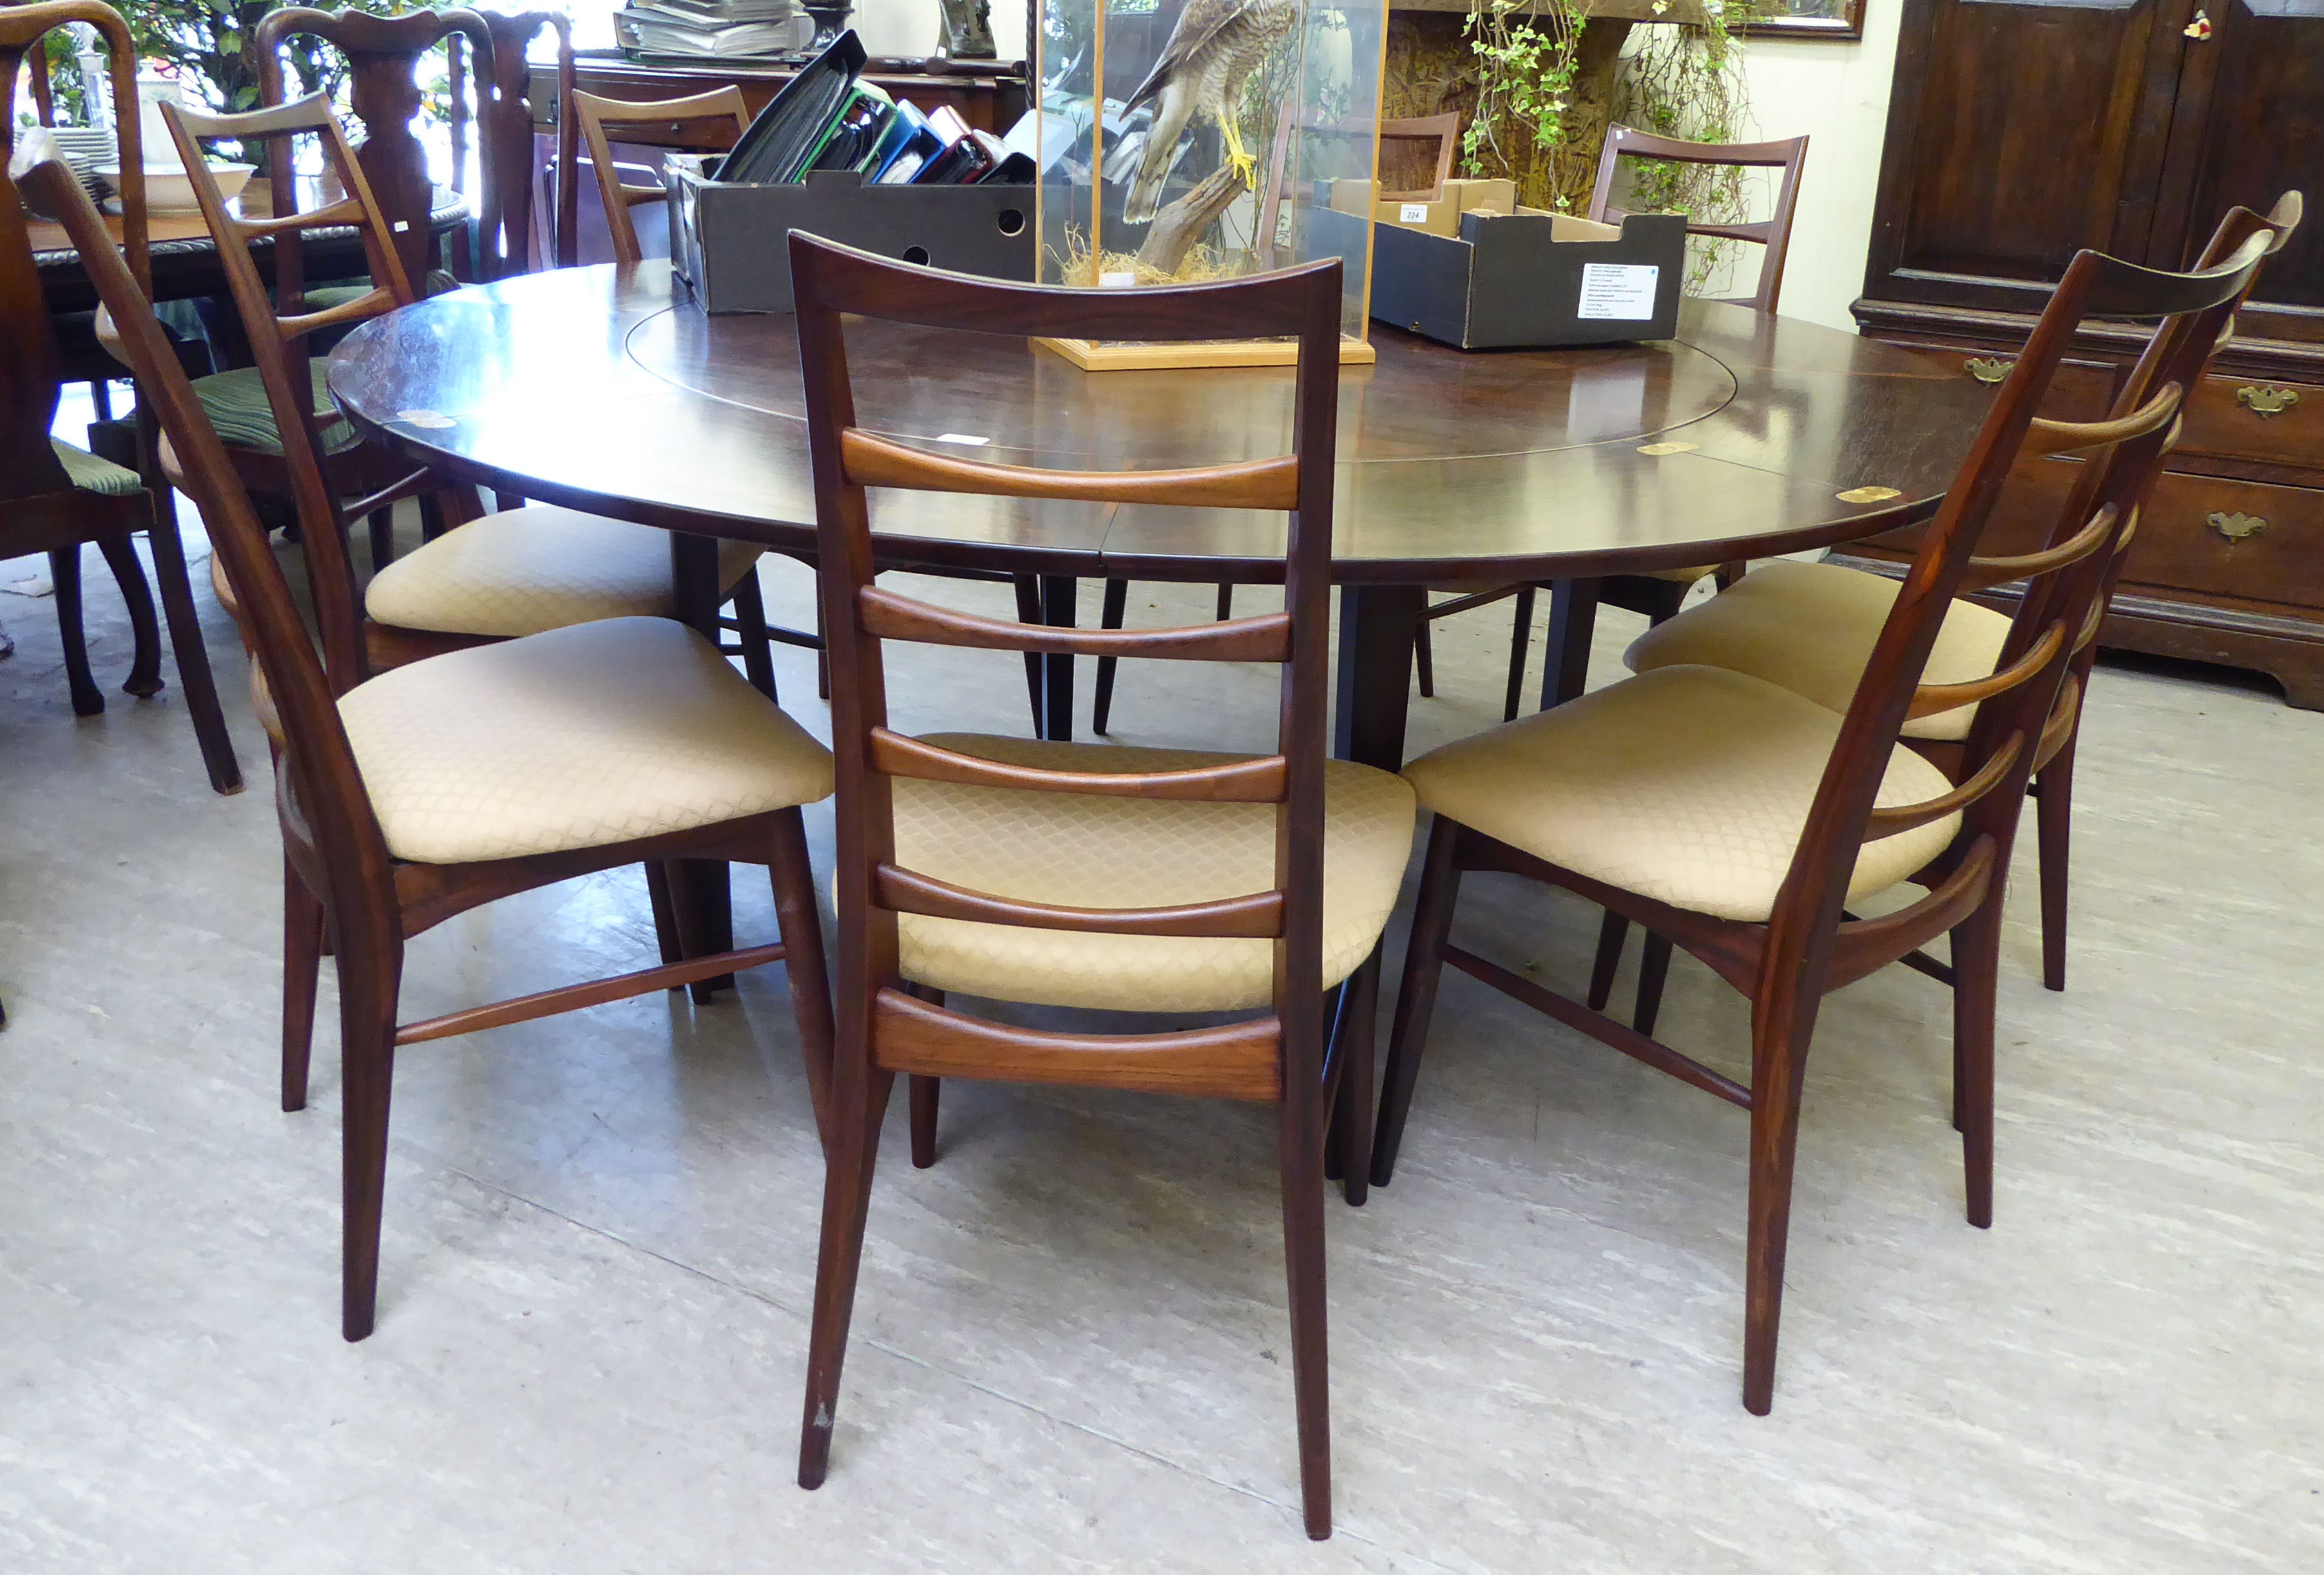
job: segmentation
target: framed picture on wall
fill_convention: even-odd
[[[1860,40],[1865,0],[1754,0],[1755,19],[1743,30],[1749,35],[1789,39]]]

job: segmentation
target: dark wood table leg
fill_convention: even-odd
[[[1069,653],[1056,653],[1045,658],[1041,737],[1069,742],[1073,736],[1074,657]],[[1040,577],[1042,622],[1053,627],[1074,627],[1077,621],[1077,579],[1072,577],[1044,575]]]
[[[1422,585],[1345,585],[1341,589],[1333,753],[1339,757],[1396,772],[1403,764],[1411,668],[1416,637],[1425,611],[1425,589]]]
[[[1552,589],[1552,607],[1547,635],[1542,708],[1545,710],[1579,696],[1586,690],[1590,657],[1602,581],[1594,578],[1554,581]]]
[[[724,861],[672,860],[671,897],[678,911],[678,929],[692,954],[706,954],[731,949],[733,942],[730,871]],[[673,530],[671,535],[674,596],[678,616],[715,644],[719,642],[718,611],[721,603],[716,539]],[[693,1000],[705,1002],[717,990],[733,987],[733,975],[721,975],[689,987]]]

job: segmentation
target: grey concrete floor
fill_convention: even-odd
[[[0,1567],[5,1571],[1416,1570],[2059,1572],[2298,1571],[2324,1568],[2324,1099],[2319,1097],[2324,722],[2228,675],[2107,668],[2093,685],[2080,777],[2072,988],[2041,990],[2026,853],[2004,958],[1997,1225],[1963,1223],[1941,989],[1895,970],[1834,997],[1812,1060],[1776,1409],[1760,1420],[1738,1405],[1744,1121],[1738,1113],[1452,978],[1395,1185],[1329,1216],[1337,1537],[1314,1546],[1300,1535],[1270,1128],[1254,1108],[1000,1086],[948,1086],[938,1166],[915,1172],[890,1122],[830,1484],[810,1496],[791,1482],[821,1173],[779,968],[702,1010],[660,996],[405,1052],[398,1074],[379,1331],[354,1347],[337,1335],[337,1140],[328,973],[312,1107],[274,1107],[279,857],[261,737],[240,690],[238,647],[199,587],[252,792],[209,794],[177,693],[70,717],[49,603],[0,593],[19,651],[0,671]],[[442,927],[412,947],[407,1017],[636,965],[653,950],[641,881],[622,872],[502,903]],[[1116,704],[1123,740],[1263,743],[1272,703],[1259,671],[1130,667]],[[1572,987],[1586,969],[1593,915],[1572,903],[1478,879],[1458,924],[1462,942]],[[1020,670],[999,656],[905,660],[895,690],[903,726],[1025,727]],[[1440,699],[1415,704],[1415,750],[1494,721],[1508,625],[1498,608],[1440,625]],[[1732,1071],[1748,1059],[1740,1001],[1682,959],[1665,1035]],[[115,685],[128,661],[118,603],[89,555],[98,662]],[[1208,588],[1139,588],[1132,621],[1207,616]],[[822,727],[808,662],[787,652],[780,678],[797,715]],[[805,571],[765,569],[777,611],[805,617]],[[764,889],[737,879],[740,931],[773,933]],[[1632,621],[1610,614],[1596,670],[1610,679]]]

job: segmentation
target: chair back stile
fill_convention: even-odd
[[[165,103],[161,110],[183,158],[259,367],[282,441],[295,503],[303,522],[339,522],[339,496],[325,468],[307,357],[296,352],[300,339],[318,329],[352,323],[414,301],[413,292],[401,260],[385,239],[391,232],[358,161],[325,96],[318,93],[291,104],[235,115],[214,115]],[[253,239],[271,237],[280,269],[304,228],[351,225],[359,230],[374,285],[364,297],[318,311],[280,316],[251,251]],[[327,164],[347,195],[304,213],[297,212],[295,187],[277,187],[273,218],[245,218],[230,207],[203,161],[205,139],[265,140],[277,168],[290,169],[290,142],[302,134],[318,136]],[[361,681],[365,671],[355,574],[341,529],[309,529],[304,539],[327,672],[339,693]],[[383,501],[374,498],[351,512],[363,513]]]
[[[483,17],[469,9],[420,10],[389,17],[346,9],[334,14],[306,6],[289,6],[264,14],[253,35],[263,106],[282,106],[288,98],[281,58],[282,45],[291,39],[312,37],[340,51],[350,66],[350,109],[366,133],[357,156],[380,206],[392,221],[392,244],[410,281],[424,280],[430,255],[433,194],[424,149],[409,128],[422,105],[415,68],[420,55],[455,36],[464,39],[479,63],[495,60],[493,36]],[[290,164],[285,144],[271,149],[269,170],[279,215],[289,212]],[[296,311],[299,280],[294,273],[284,299],[285,310]],[[492,187],[488,184],[485,207],[493,208]],[[478,71],[480,84],[491,72]]]
[[[1143,292],[1095,301],[1082,293],[932,274],[796,234],[790,241],[818,518],[824,617],[830,644],[839,804],[835,892],[841,927],[841,1043],[873,1043],[880,1065],[892,1066],[893,1037],[974,1039],[991,1047],[1014,1034],[908,998],[898,970],[898,913],[918,913],[1033,927],[1130,933],[1273,938],[1277,947],[1273,1016],[1244,1029],[1148,1037],[1131,1070],[1106,1076],[1100,1041],[1053,1051],[1042,1063],[1060,1079],[1150,1088],[1172,1041],[1232,1087],[1167,1083],[1178,1090],[1292,1100],[1321,1098],[1323,826],[1332,478],[1337,393],[1336,263],[1288,272],[1265,283]],[[857,426],[841,316],[849,313],[918,326],[1011,335],[1054,334],[1105,338],[1296,334],[1300,343],[1293,452],[1277,459],[1186,470],[1109,473],[1038,470],[936,457],[875,436]],[[866,486],[1108,502],[1191,503],[1286,511],[1290,519],[1286,612],[1182,630],[1076,632],[986,620],[920,603],[875,586]],[[1277,755],[1235,764],[1135,775],[1093,775],[1001,764],[899,737],[888,730],[882,646],[888,638],[1004,650],[1058,650],[1194,660],[1270,660],[1283,666]],[[952,887],[896,866],[891,778],[896,774],[1055,792],[1277,805],[1276,889],[1194,908],[1109,911],[1047,908]],[[972,1075],[1049,1079],[1002,1058]]]
[[[63,365],[32,255],[24,206],[13,182],[0,200],[0,498],[14,499],[70,492],[73,486],[50,444]],[[124,236],[130,270],[142,289],[150,288],[149,250],[134,82],[136,53],[120,14],[95,0],[51,0],[42,4],[0,8],[0,81],[7,84],[9,103],[28,53],[35,83],[47,83],[45,57],[39,46],[50,31],[73,22],[88,23],[106,39],[113,97],[117,104]],[[18,134],[13,115],[0,118],[0,165],[9,162]]]
[[[102,220],[50,137],[35,132],[15,152],[10,173],[61,218],[104,303],[100,329],[134,372],[143,398],[152,401],[176,452],[182,484],[198,506],[240,603],[240,621],[282,719],[287,771],[280,790],[313,836],[318,867],[303,872],[318,894],[326,890],[326,872],[351,876],[369,889],[332,904],[346,924],[396,910],[390,858],[341,723],[331,687],[255,513],[139,284],[116,252]],[[388,941],[392,937],[342,936],[342,949]]]
[[[2075,257],[2005,384],[1910,569],[1859,681],[1770,922],[1763,977],[1828,977],[1845,930],[1843,906],[1858,846],[1961,811],[1961,830],[1932,871],[1933,890],[1916,908],[1972,910],[1997,879],[2038,751],[2071,668],[2093,642],[2102,598],[2134,525],[2136,509],[2168,453],[2188,390],[2279,237],[2251,233],[2224,262],[2191,275],[2163,274],[2089,251]],[[2082,321],[2096,315],[2165,319],[2135,379],[2140,403],[2105,421],[2069,423],[2035,415],[2061,357]],[[1978,559],[1974,550],[2017,458],[2070,453],[2088,456],[2071,504],[2043,551],[2013,559]],[[1924,685],[1920,677],[1943,619],[1929,611],[1964,591],[1974,575],[1982,585],[2029,580],[1993,676],[1966,684]],[[1907,718],[1977,704],[1953,791],[1921,805],[1874,809],[1889,756]],[[1852,973],[1843,959],[1834,987]]]
[[[544,27],[553,31],[556,42],[555,115],[558,162],[558,188],[552,211],[553,245],[540,249],[543,256],[562,257],[570,246],[567,234],[574,225],[571,175],[576,135],[571,104],[576,76],[569,18],[562,10],[482,14],[493,47],[473,72],[479,100],[480,155],[484,171],[483,201],[478,229],[478,275],[484,283],[530,270],[536,245],[532,171],[534,109],[530,97],[530,76],[528,46]]]

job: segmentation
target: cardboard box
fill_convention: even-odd
[[[1436,200],[1380,200],[1376,196],[1376,184],[1367,181],[1340,181],[1332,182],[1329,205],[1335,211],[1359,216],[1369,211],[1375,221],[1446,237],[1457,235],[1462,209],[1448,181],[1445,196]]]
[[[1685,266],[1686,219],[1681,215],[1630,215],[1619,228],[1571,217],[1522,209],[1506,216],[1473,210],[1462,218],[1458,236],[1448,237],[1388,224],[1376,226],[1370,307],[1374,318],[1462,348],[1543,347],[1666,338],[1674,334]]]
[[[665,166],[673,269],[707,312],[790,312],[793,309],[787,235],[795,229],[908,262],[1001,279],[1030,283],[1036,276],[1036,190],[1032,185],[866,185],[855,171],[815,171],[797,184],[726,184],[703,172],[720,155],[671,154]]]
[[[1505,178],[1449,179],[1445,183],[1445,196],[1457,199],[1460,213],[1486,210],[1503,215],[1515,211],[1517,206],[1515,181]]]

